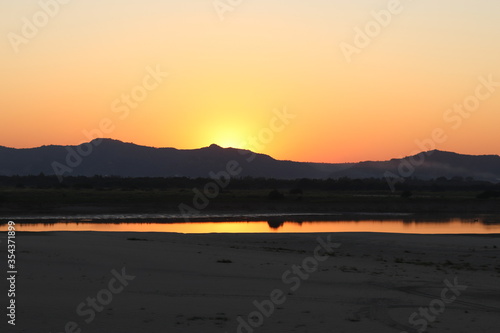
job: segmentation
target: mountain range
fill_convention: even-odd
[[[65,176],[92,176],[96,175],[130,177],[206,177],[223,173],[229,170],[237,171],[239,177],[258,177],[284,179],[309,178],[321,179],[346,177],[355,178],[413,177],[423,179],[462,177],[495,182],[500,182],[500,155],[466,155],[436,150],[424,152],[403,158],[386,161],[368,161],[356,163],[314,163],[277,160],[267,155],[255,153],[248,150],[221,147],[214,144],[208,147],[190,150],[183,150],[172,148],[157,148],[142,146],[110,139],[96,139],[77,146],[58,146],[52,145],[26,149],[19,149],[0,146],[0,175],[5,176],[18,175],[22,176],[39,174]]]

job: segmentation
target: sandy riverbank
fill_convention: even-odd
[[[421,328],[428,322],[427,332],[496,332],[500,326],[500,236],[402,235],[398,234],[352,233],[330,234],[330,242],[327,234],[219,234],[191,235],[156,233],[120,233],[53,232],[18,234],[17,240],[16,327],[8,326],[5,314],[0,325],[7,328],[7,332],[158,332],[400,332]],[[6,236],[4,232],[0,236],[1,258],[6,263]],[[432,306],[427,319],[418,311]],[[7,304],[6,292],[2,292],[1,304],[3,310]],[[459,286],[450,288],[444,280]],[[2,290],[9,289],[4,279]],[[414,326],[409,324],[413,312]],[[340,243],[340,248],[334,248],[333,243]],[[252,312],[256,317],[248,319]]]

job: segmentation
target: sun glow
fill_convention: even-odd
[[[220,126],[206,135],[210,138],[210,144],[216,144],[224,148],[234,148],[243,149],[246,147],[248,138],[244,129],[233,126],[225,125],[227,126]]]
[[[214,143],[224,148],[236,148],[240,149],[244,148],[245,142],[237,137],[235,136],[225,135],[221,135],[214,139]]]

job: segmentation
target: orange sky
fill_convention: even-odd
[[[435,148],[471,154],[500,154],[500,86],[494,83],[500,81],[500,22],[498,18],[500,3],[492,1],[401,0],[399,6],[390,8],[389,1],[361,0],[355,2],[332,0],[305,1],[249,0],[225,12],[217,12],[212,1],[182,1],[126,0],[118,2],[74,1],[61,5],[56,0],[0,2],[0,31],[4,37],[0,41],[0,90],[0,145],[19,148],[53,144],[77,144],[88,140],[84,132],[98,129],[104,118],[112,125],[103,136],[144,145],[160,147],[195,148],[216,144],[253,149],[277,158],[301,161],[340,162],[386,159],[408,155],[420,149],[415,140],[431,139],[433,129],[442,128],[447,137]],[[285,111],[295,116],[276,128],[272,125],[277,110]],[[446,111],[465,102],[471,111]],[[373,36],[358,37],[357,28]],[[125,101],[126,95],[135,95],[140,100]],[[493,81],[487,86],[479,80]],[[254,137],[259,146],[250,144]],[[36,31],[28,29],[32,23]]]

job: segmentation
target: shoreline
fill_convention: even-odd
[[[273,291],[282,291],[281,303],[273,305],[254,332],[376,332],[411,332],[422,327],[413,325],[408,321],[414,313],[440,299],[446,281],[463,286],[455,301],[433,316],[436,320],[428,323],[432,332],[462,331],[472,332],[485,331],[492,332],[498,329],[500,308],[500,235],[431,235],[368,233],[264,234],[197,234],[153,233],[66,232],[18,233],[17,330],[59,332],[71,321],[85,332],[208,332],[251,332],[239,327],[249,322],[250,314],[260,310],[255,304],[268,305]],[[109,300],[104,297],[110,285],[116,289],[116,272],[126,274],[131,280]],[[88,297],[104,301],[91,317],[91,307],[86,304]],[[341,244],[338,248],[325,252],[329,244]],[[0,233],[3,245],[6,233]],[[2,297],[0,307],[6,302]],[[303,267],[296,272],[294,267]]]

